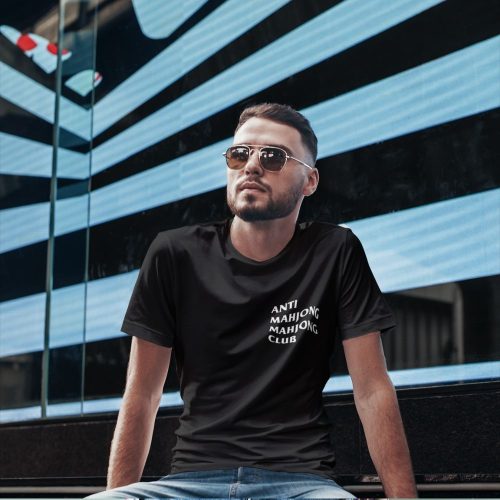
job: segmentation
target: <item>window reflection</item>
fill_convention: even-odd
[[[60,104],[50,329],[48,381],[48,414],[78,414],[81,401],[112,410],[123,392],[131,339],[118,331],[135,278],[150,242],[159,231],[229,216],[225,200],[225,165],[219,153],[229,146],[238,113],[247,101],[287,101],[311,119],[320,139],[320,187],[304,204],[300,218],[348,224],[359,234],[398,322],[397,331],[383,339],[389,370],[410,370],[413,385],[429,381],[427,368],[450,368],[433,374],[433,383],[499,378],[500,340],[499,180],[496,165],[500,119],[497,66],[491,63],[499,49],[497,27],[479,3],[438,2],[438,8],[421,11],[418,2],[384,16],[365,3],[362,13],[372,31],[355,28],[346,39],[335,28],[336,12],[328,2],[305,2],[298,12],[295,2],[268,2],[264,9],[247,9],[245,1],[238,4],[231,30],[215,19],[234,8],[226,2],[193,5],[176,13],[134,8],[134,2],[65,2],[61,92],[55,94],[58,1],[31,2],[29,12],[6,7],[0,29],[0,61],[3,80],[0,173],[0,420],[12,419],[16,408],[24,415],[40,416],[43,335],[55,99]],[[338,342],[330,365],[334,381],[347,373],[341,346]],[[453,18],[448,30],[428,36],[419,27]],[[175,394],[178,384],[174,357],[164,390]],[[321,47],[308,45],[322,39]]]

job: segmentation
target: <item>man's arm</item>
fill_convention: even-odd
[[[385,358],[379,331],[344,340],[343,345],[349,372],[353,383],[355,405],[362,423],[371,457],[383,485],[386,496],[393,497],[416,498],[417,494],[409,451],[400,414],[397,398],[393,385],[387,373]]]
[[[163,386],[168,372],[172,349],[168,347],[163,347],[134,336],[132,340],[127,376],[126,386],[112,442],[109,463],[107,485],[107,490],[140,481],[149,451],[157,412],[163,390]]]

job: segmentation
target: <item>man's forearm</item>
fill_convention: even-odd
[[[158,405],[140,396],[125,393],[121,406],[112,442],[109,463],[107,482],[107,490],[140,481],[150,447]]]
[[[383,485],[385,493],[388,497],[416,498],[417,494],[409,451],[397,400],[396,394],[392,385],[389,380],[388,384],[364,398],[355,398],[356,405],[364,430],[370,454]]]

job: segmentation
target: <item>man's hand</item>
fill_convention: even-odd
[[[126,387],[115,430],[110,454],[107,483],[107,490],[136,482],[140,480],[149,451],[156,416],[169,367],[172,348],[160,346],[134,336],[132,342],[127,377]]]
[[[353,383],[354,397],[355,403],[365,434],[370,455],[383,485],[385,493],[388,497],[416,498],[417,494],[408,447],[401,418],[396,394],[392,383],[387,373],[385,358],[379,332],[375,331],[364,335],[343,341],[343,345],[349,372]]]

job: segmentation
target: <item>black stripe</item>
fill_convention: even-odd
[[[240,112],[246,104],[266,101],[287,103],[299,110],[422,64],[491,37],[498,33],[497,19],[500,15],[500,3],[495,0],[484,0],[476,3],[465,0],[457,0],[453,2],[446,2],[424,12],[342,53],[294,75],[207,118],[93,176],[92,184],[95,189],[209,145],[232,135]],[[150,114],[157,107],[149,109]]]
[[[51,146],[53,138],[52,133],[52,124],[49,123],[8,101],[0,96],[0,108],[2,111],[2,116],[0,120],[0,131],[9,134],[38,142]]]
[[[0,121],[0,131],[9,134],[41,143],[47,145],[52,146],[53,142],[53,125],[37,116],[0,97],[0,105],[3,115]],[[88,152],[90,143],[86,140],[61,127],[59,130],[60,138],[59,136],[60,147],[77,152],[84,153]]]
[[[45,285],[47,258],[47,241],[42,241],[6,252],[0,253],[0,302],[17,298],[31,295],[45,291]]]
[[[0,209],[14,208],[31,204],[50,201],[50,178],[46,177],[40,177],[25,175],[12,175],[0,174]],[[70,179],[58,177],[57,184],[57,200],[78,196],[89,192],[89,182],[88,178],[83,180],[77,179]]]
[[[85,399],[91,399],[113,397],[121,394],[125,385],[127,368],[131,339],[130,335],[117,338],[85,343]],[[81,388],[83,343],[50,349],[49,371],[49,404],[79,399]],[[2,357],[0,367],[0,380],[4,369],[7,374],[21,363],[24,374],[28,373],[32,379],[32,383],[27,384],[20,400],[16,399],[13,408],[40,405],[41,387],[39,382],[41,365],[42,351]],[[172,366],[164,384],[164,392],[175,391],[179,389],[175,360],[172,356]],[[3,410],[9,410],[13,402],[0,398],[0,404]]]
[[[497,133],[500,128],[500,108],[494,110],[321,160],[317,165],[320,171],[320,185],[314,196],[304,199],[299,220],[314,219],[340,223],[405,209],[500,187],[500,171],[491,167],[500,164]],[[89,279],[98,279],[139,268],[150,243],[159,231],[196,223],[222,219],[231,214],[226,205],[226,187],[101,224],[90,228]],[[6,270],[2,282],[10,285],[2,287],[0,301],[43,291],[44,283],[46,241],[0,255],[0,269]],[[56,238],[56,264],[54,272],[54,288],[75,284],[83,281],[85,237],[84,229]]]
[[[8,175],[0,174],[0,210],[41,202],[48,201],[50,194],[50,178],[30,176]]]
[[[132,338],[128,336],[118,338],[94,342],[86,343],[85,374],[85,399],[91,399],[101,397],[108,397],[122,394],[125,382],[131,339]],[[164,386],[164,392],[169,391],[175,391],[179,389],[175,356],[172,356],[171,361],[174,365],[169,370]],[[59,388],[60,397],[67,397],[63,391]],[[63,348],[60,349],[61,354],[65,354],[64,350],[68,348]],[[65,371],[61,370],[57,373],[65,373]],[[110,382],[103,383],[106,380]]]
[[[50,349],[49,366],[49,389],[48,394],[49,404],[55,404],[69,400],[77,400],[81,397],[82,357],[85,352],[85,371],[84,396],[85,400],[119,396],[123,391],[125,384],[131,341],[131,337],[127,335],[121,337],[93,342],[86,342],[84,352],[83,344],[79,344]],[[35,406],[40,404],[41,393],[40,376],[42,351],[2,357],[0,365],[0,380],[3,372],[8,373],[17,370],[16,366],[22,364],[24,377],[31,377],[31,383],[27,383],[23,392],[15,401],[5,400],[0,395],[0,407],[4,410],[26,406]],[[173,355],[171,361],[172,366],[165,381],[163,392],[177,391],[179,387],[175,358]]]
[[[344,222],[407,209],[500,187],[500,169],[491,167],[500,164],[500,150],[498,146],[498,132],[500,125],[500,107],[494,110],[383,142],[320,160],[317,164],[320,174],[320,183],[317,192],[303,206],[302,217]]]
[[[2,391],[0,391],[0,407],[4,410],[34,406],[39,406],[41,399],[41,385],[40,381],[42,364],[42,351],[37,352],[28,352],[21,354],[12,356],[0,357],[0,379],[2,382]],[[22,382],[17,380],[15,397],[7,395],[8,391],[4,390],[6,383],[2,381],[12,379],[12,373],[22,371]],[[8,332],[9,337],[16,333]]]
[[[58,5],[58,0],[23,0],[21,9],[19,0],[2,0],[2,24],[6,24],[13,27],[22,32],[33,30],[35,25],[42,19],[46,18],[48,13],[54,10]],[[56,31],[57,29],[57,23],[54,23]],[[57,36],[56,32],[53,36]]]

